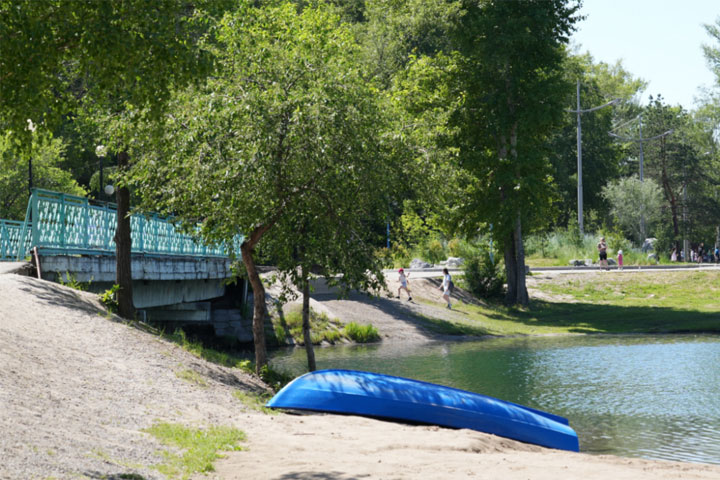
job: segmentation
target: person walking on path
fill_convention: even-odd
[[[623,254],[622,250],[619,250],[617,255],[617,259],[619,271],[623,269]]]
[[[411,301],[412,299],[410,291],[408,288],[408,276],[405,275],[403,267],[398,270],[399,277],[400,287],[398,288],[397,299],[400,299],[400,292],[404,289],[408,295],[408,301]]]
[[[607,255],[607,245],[604,237],[601,237],[600,241],[597,246],[599,254],[599,263],[601,268],[608,268]]]
[[[443,299],[446,301],[448,309],[451,309],[450,295],[452,290],[453,283],[451,277],[447,268],[443,268],[443,280],[440,288],[443,292]]]

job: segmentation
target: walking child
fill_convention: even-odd
[[[453,287],[453,283],[452,282],[451,277],[447,268],[443,268],[443,280],[440,288],[443,292],[443,299],[446,301],[448,309],[451,309],[450,295]]]
[[[400,292],[404,289],[408,295],[408,301],[411,301],[412,299],[410,291],[408,288],[408,279],[409,273],[406,277],[403,267],[398,270],[399,277],[400,287],[398,288],[397,299],[400,299]]]
[[[617,259],[619,270],[622,270],[623,268],[623,254],[622,250],[619,250],[617,255]]]

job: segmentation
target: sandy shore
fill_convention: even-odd
[[[128,326],[106,314],[95,296],[32,278],[0,272],[0,479],[98,478],[166,478],[151,466],[161,461],[161,444],[141,430],[161,420],[203,427],[212,425],[235,426],[248,434],[244,449],[216,462],[216,472],[193,478],[242,479],[465,479],[720,479],[720,466],[651,461],[553,451],[471,431],[406,425],[357,417],[328,415],[301,416],[285,414],[267,415],[248,408],[232,394],[236,391],[261,391],[264,387],[259,380],[242,372],[210,364],[153,335]],[[399,341],[401,327],[397,325],[386,341]],[[421,330],[414,330],[413,339],[421,342],[427,335]],[[356,308],[382,308],[382,304],[362,305],[360,299]],[[202,381],[188,381],[186,371]],[[393,321],[407,323],[407,319],[400,317]]]

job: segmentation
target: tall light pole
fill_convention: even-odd
[[[583,198],[582,175],[582,147],[581,138],[582,134],[581,123],[581,114],[591,112],[618,103],[621,99],[616,99],[599,106],[587,109],[581,109],[580,96],[580,82],[578,78],[577,83],[577,106],[576,110],[568,109],[569,112],[577,114],[577,187],[578,209],[578,223],[579,231],[581,235],[584,233],[583,222]]]
[[[639,150],[640,154],[639,159],[639,178],[642,183],[644,180],[644,173],[643,166],[644,162],[643,143],[662,138],[674,132],[673,128],[659,135],[647,138],[643,138],[642,133],[642,117],[640,114],[639,119],[639,138],[630,138],[621,136],[611,132],[608,133],[612,136],[625,141],[636,142],[639,144]],[[645,239],[645,227],[644,214],[641,218],[641,236]]]

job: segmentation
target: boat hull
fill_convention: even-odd
[[[580,451],[577,434],[562,417],[472,392],[410,379],[374,373],[348,370],[323,370],[309,373],[297,378],[283,388],[267,403],[266,407],[360,415],[456,428],[467,428],[546,447],[572,451]]]

